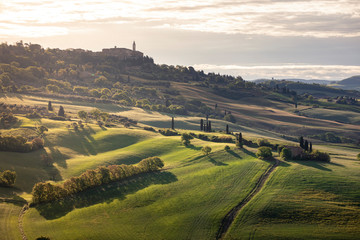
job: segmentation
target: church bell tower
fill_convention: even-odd
[[[136,44],[134,40],[133,43],[133,51],[136,51]]]

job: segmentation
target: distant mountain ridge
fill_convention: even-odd
[[[279,81],[285,81],[298,82],[310,84],[314,84],[312,83],[326,85],[337,83],[339,81],[333,80],[324,80],[312,79],[308,80],[304,79],[258,79],[253,81],[256,83],[262,83],[268,81],[274,80]]]
[[[360,75],[355,75],[357,76],[353,76],[345,79],[341,81],[337,82],[337,84],[344,85],[359,85],[360,87]]]

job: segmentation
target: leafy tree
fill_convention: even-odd
[[[236,123],[236,118],[231,114],[226,114],[224,118],[224,120],[229,122]]]
[[[15,171],[5,170],[4,172],[0,173],[0,186],[13,186],[15,184],[16,178],[16,173]]]
[[[291,150],[285,147],[285,148],[282,149],[280,155],[281,158],[285,160],[290,160],[292,158],[292,154]]]
[[[53,109],[51,101],[49,101],[48,104],[48,111],[53,111]]]
[[[58,116],[65,117],[65,112],[63,107],[61,106],[59,107]]]
[[[211,147],[207,146],[204,146],[202,149],[203,154],[208,156],[212,150]]]
[[[268,159],[272,157],[271,147],[270,149],[270,147],[262,146],[263,147],[259,147],[256,153],[256,156],[261,159]]]
[[[359,160],[360,162],[360,153],[358,153],[357,156],[357,160]]]
[[[101,111],[98,109],[94,109],[89,113],[98,121],[100,119],[101,115]]]
[[[224,148],[225,151],[229,151],[230,149],[230,148],[227,144]]]
[[[48,128],[46,126],[42,125],[38,127],[37,128],[37,132],[39,136],[44,136],[44,133],[48,131]]]
[[[86,122],[86,121],[88,117],[88,113],[85,111],[82,110],[78,112],[78,117]]]
[[[186,146],[190,145],[190,140],[194,138],[189,134],[187,133],[183,133],[181,136],[182,143]]]
[[[257,139],[257,145],[260,146],[270,146],[271,145],[269,141],[266,139],[261,138]]]

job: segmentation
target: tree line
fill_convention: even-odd
[[[32,191],[33,197],[33,204],[48,202],[60,199],[73,194],[86,190],[86,189],[116,181],[122,180],[138,174],[156,171],[162,168],[164,165],[163,161],[158,157],[150,157],[140,161],[137,165],[124,165],[126,164],[119,165],[101,166],[93,170],[88,170],[79,176],[68,179],[61,184],[54,184],[47,182],[46,183],[42,182],[38,183],[34,186]]]
[[[0,136],[0,151],[19,152],[29,152],[34,151],[40,149],[44,147],[44,143],[43,139],[39,138],[35,138],[30,142],[28,142],[27,138],[20,136]]]

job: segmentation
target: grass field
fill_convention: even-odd
[[[0,238],[3,240],[8,240],[21,239],[20,230],[19,232],[18,225],[18,216],[22,207],[23,206],[19,206],[9,203],[0,203],[0,234],[1,234]]]
[[[145,157],[158,156],[165,162],[164,171],[135,176],[126,181],[114,183],[91,189],[60,201],[36,206],[29,209],[23,217],[24,231],[29,240],[43,235],[55,239],[215,239],[221,221],[228,211],[240,202],[249,193],[271,162],[257,159],[254,154],[256,149],[237,150],[233,144],[216,143],[193,139],[189,148],[181,144],[180,136],[167,137],[142,129],[143,124],[159,127],[170,127],[170,115],[145,111],[137,108],[125,108],[115,105],[72,103],[61,100],[51,99],[55,107],[61,104],[70,115],[75,116],[78,110],[90,110],[94,107],[131,118],[140,119],[140,127],[126,127],[102,128],[90,123],[78,131],[66,127],[70,122],[45,119],[31,120],[19,115],[20,122],[11,130],[1,130],[1,134],[20,135],[35,134],[33,129],[36,123],[50,128],[45,137],[45,148],[31,153],[20,153],[0,152],[0,170],[11,169],[17,171],[17,180],[14,188],[0,188],[0,198],[13,198],[17,195],[30,202],[32,186],[37,182],[51,180],[59,182],[101,165],[118,164],[135,164]],[[286,239],[290,238],[309,239],[356,239],[360,231],[360,162],[354,159],[359,149],[349,148],[343,145],[317,145],[313,148],[329,152],[332,158],[332,163],[302,162],[284,162],[273,171],[263,189],[240,211],[225,239]],[[21,239],[17,222],[21,206],[0,202],[0,227],[1,239]],[[249,126],[229,124],[232,129],[241,130],[246,139],[265,137],[277,143],[286,141],[276,132],[263,131]],[[27,96],[11,95],[4,100],[11,103],[46,106],[49,99]],[[197,129],[200,117],[175,116],[175,126],[193,131]],[[213,149],[209,156],[202,155],[201,148],[206,145]],[[226,122],[219,120],[213,120],[215,128],[223,129]],[[328,127],[323,120],[324,128],[334,129],[333,121]],[[261,110],[255,106],[247,106],[247,110]],[[232,150],[228,152],[222,149],[228,144]],[[253,118],[265,119],[265,115],[257,115]],[[269,107],[268,114],[276,115]],[[289,114],[282,110],[279,114]],[[347,131],[355,126],[350,125]]]
[[[360,171],[360,163],[354,159],[356,151],[347,148],[347,153],[353,157],[349,159],[342,156],[343,152],[332,149],[326,149],[333,154],[332,163],[324,164],[313,162],[303,162],[299,161],[287,162],[273,174],[264,188],[242,211],[231,228],[226,239],[287,239],[291,238],[304,239],[356,239],[360,232],[359,224],[360,208],[359,202],[360,196]]]

